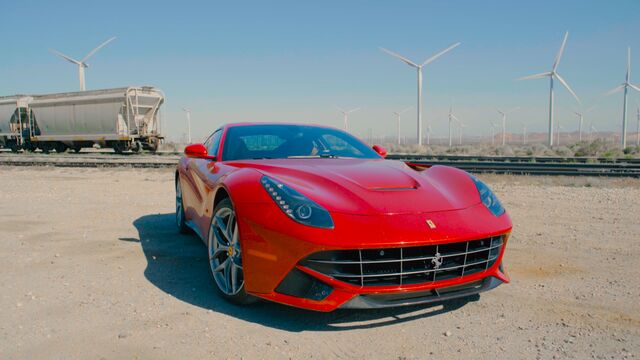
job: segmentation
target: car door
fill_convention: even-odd
[[[206,236],[211,215],[210,213],[212,204],[208,204],[209,199],[211,199],[210,193],[216,188],[218,181],[222,175],[222,168],[219,163],[219,152],[223,129],[218,129],[212,135],[204,144],[207,149],[209,155],[216,156],[216,160],[206,159],[191,159],[187,167],[188,174],[192,180],[195,194],[198,200],[195,203],[192,214],[192,219],[199,231],[202,237]]]

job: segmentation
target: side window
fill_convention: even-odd
[[[221,138],[222,133],[222,129],[219,129],[215,132],[214,132],[204,144],[207,149],[208,154],[213,156],[217,156]]]

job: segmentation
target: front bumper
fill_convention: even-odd
[[[274,209],[268,204],[237,204],[236,209],[242,244],[246,291],[257,297],[301,308],[326,312],[341,308],[371,308],[397,306],[435,302],[474,294],[491,289],[509,280],[500,265],[512,223],[506,214],[496,219],[482,204],[463,210],[440,213],[401,215],[358,216],[342,214],[332,214],[336,227],[332,230],[312,228],[294,223],[278,209]],[[459,278],[416,284],[380,286],[362,286],[345,283],[301,265],[301,261],[311,254],[321,251],[352,249],[393,248],[410,246],[454,243],[504,234],[504,245],[493,265],[484,271]],[[331,288],[330,294],[320,300],[284,294],[275,290],[293,270],[302,272]],[[428,218],[438,225],[436,229],[429,229],[424,222]]]

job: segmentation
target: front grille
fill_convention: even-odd
[[[341,281],[358,286],[381,286],[419,284],[457,278],[485,271],[495,264],[503,245],[503,235],[488,238],[463,242],[413,247],[343,250],[334,250],[315,253],[304,259],[300,264],[304,266]]]

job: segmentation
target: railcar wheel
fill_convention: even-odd
[[[48,154],[53,150],[53,145],[45,142],[46,143],[43,143],[39,146],[43,153]]]
[[[236,214],[231,202],[228,198],[221,201],[214,209],[209,231],[207,245],[210,268],[217,288],[223,297],[232,302],[239,304],[247,304],[255,301],[255,298],[246,293],[244,285],[244,277],[242,261],[242,250],[240,246],[238,225],[236,219]]]
[[[55,151],[58,153],[63,153],[67,151],[68,147],[63,143],[56,143],[54,146]]]
[[[184,234],[189,233],[189,229],[186,223],[185,213],[183,204],[184,204],[183,200],[180,180],[178,179],[176,182],[176,223],[180,233]]]
[[[112,147],[116,153],[121,154],[124,152],[129,150],[130,148],[128,144],[124,142],[120,141],[118,141],[114,143]]]

